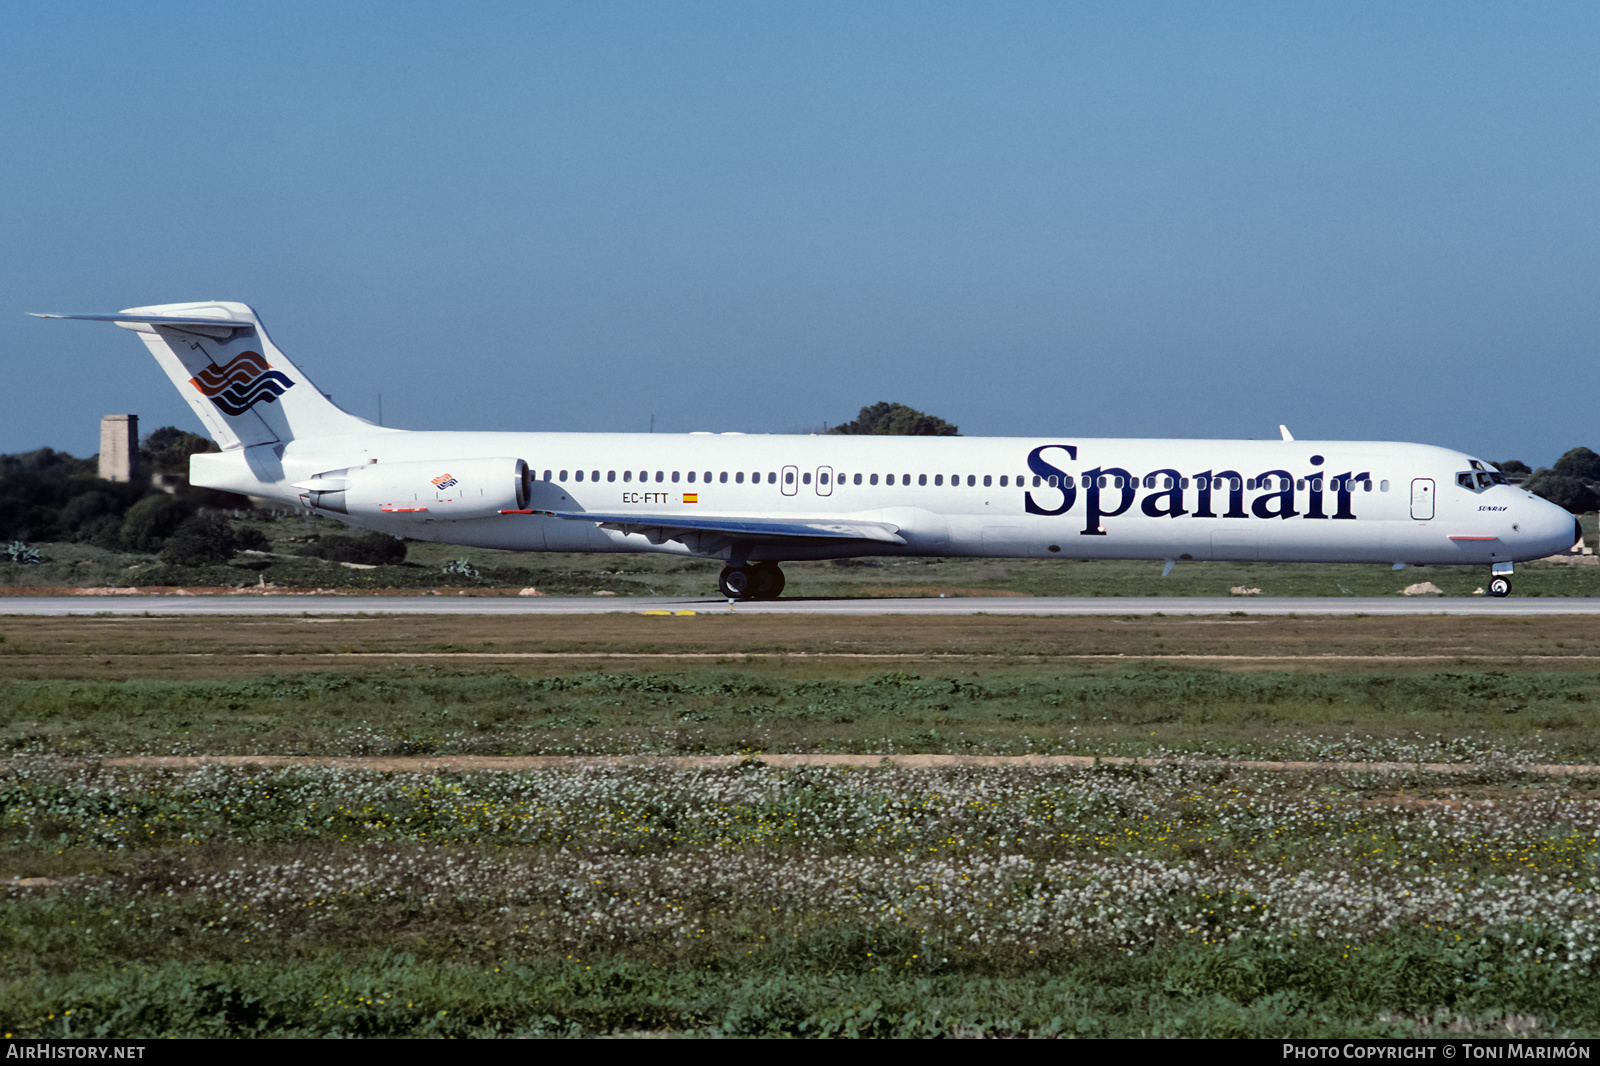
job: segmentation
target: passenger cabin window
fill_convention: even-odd
[[[976,484],[976,475],[967,475],[967,483],[968,487],[974,487]]]
[[[612,470],[607,472],[607,481],[608,483],[616,481],[616,471]]]
[[[719,482],[724,484],[728,482],[728,473],[724,471],[720,473],[719,478]]]
[[[696,479],[696,472],[692,471],[687,472],[687,479],[688,483],[695,483]]]
[[[671,483],[678,483],[680,478],[680,472],[675,470],[671,472],[671,476],[670,479]]]
[[[568,472],[565,470],[561,470],[559,473],[559,481],[564,482],[568,479]]]
[[[879,475],[875,473],[870,475],[869,480],[869,484],[873,485],[877,485],[879,482]]]
[[[937,487],[943,486],[944,480],[944,476],[941,474],[936,474],[934,478],[934,485]]]
[[[584,472],[581,470],[576,470],[574,474],[575,481],[580,482],[584,481]]]
[[[918,477],[918,486],[926,486],[928,480],[926,474],[920,474]]]
[[[735,473],[735,484],[742,484],[745,479],[745,473],[741,471]]]

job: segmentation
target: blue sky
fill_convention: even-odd
[[[135,411],[144,425],[200,428],[133,336],[105,325],[30,320],[24,311],[103,312],[133,305],[218,298],[256,306],[280,347],[349,410],[405,428],[603,430],[782,432],[842,421],[876,400],[904,401],[979,435],[1266,437],[1285,421],[1299,438],[1410,439],[1545,465],[1576,444],[1593,446],[1600,368],[1600,6],[1590,4],[536,3],[0,3],[0,293],[0,353],[9,386],[0,400],[0,453],[48,446],[91,455],[102,413]]]

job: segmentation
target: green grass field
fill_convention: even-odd
[[[1535,772],[1529,764],[1599,762],[1600,649],[1586,619],[1300,619],[789,619],[615,615],[589,618],[0,619],[0,1030],[15,1036],[443,1036],[653,1034],[804,1036],[1476,1036],[1592,1037],[1600,1033],[1600,774]],[[1144,755],[1150,765],[777,768],[762,755],[795,751]],[[633,765],[549,765],[510,771],[381,768],[384,757],[631,753]],[[126,756],[232,754],[370,757],[370,766],[150,764]],[[1180,760],[1183,755],[1400,763],[1396,767],[1283,770]],[[744,753],[718,769],[651,764],[650,754]]]

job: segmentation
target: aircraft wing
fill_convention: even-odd
[[[897,545],[906,544],[897,526],[887,523],[849,519],[782,519],[639,513],[611,514],[592,512],[543,512],[554,517],[567,520],[596,522],[603,527],[629,533],[642,533],[655,544],[670,540],[685,540],[694,536],[766,543],[864,540]]]

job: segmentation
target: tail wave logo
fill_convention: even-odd
[[[431,479],[431,483],[438,489],[446,489],[459,483],[453,476],[447,473]]]
[[[260,402],[273,402],[295,383],[285,375],[271,368],[260,353],[246,350],[223,366],[209,365],[190,380],[192,384],[226,414],[238,416]]]

